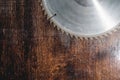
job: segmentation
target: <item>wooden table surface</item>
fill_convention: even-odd
[[[46,16],[44,16],[42,10],[40,6],[40,1],[42,0],[0,0],[0,80],[120,80],[120,35],[119,37],[120,32],[119,30],[116,32],[107,37],[102,38],[98,40],[97,39],[89,40],[83,40],[72,38],[70,36],[63,33],[55,28],[46,20]]]

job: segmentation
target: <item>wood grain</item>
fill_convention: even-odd
[[[83,40],[72,38],[68,35],[66,35],[52,26],[46,19],[46,16],[44,16],[42,10],[40,6],[40,1],[42,0],[0,0],[0,80],[120,80],[120,47],[120,38],[119,34],[120,34],[119,30],[111,35],[107,37],[97,40],[98,39],[90,40]]]

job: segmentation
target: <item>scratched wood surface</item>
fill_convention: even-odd
[[[42,10],[40,6],[40,0],[0,0],[0,80],[120,80],[120,35],[119,37],[120,32],[118,31],[109,36],[108,37],[97,40],[96,39],[92,40],[83,40],[72,38],[68,35],[66,35],[49,24],[49,21],[46,20],[46,16],[44,16]]]

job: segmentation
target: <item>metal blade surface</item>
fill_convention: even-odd
[[[103,34],[109,31],[114,29],[120,22],[120,0],[43,0],[42,2],[45,9],[49,17],[51,17],[51,21],[60,28],[66,32],[73,34],[77,36],[94,36]],[[56,16],[52,17],[52,16],[56,14]]]

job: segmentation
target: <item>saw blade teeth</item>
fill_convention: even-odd
[[[106,33],[104,35],[100,35],[102,36],[102,38],[106,37]]]
[[[42,11],[46,12],[45,11],[45,10],[42,6]]]
[[[80,39],[80,37],[77,38]]]
[[[104,35],[102,35],[103,38],[107,36],[105,33]]]
[[[95,37],[92,39],[99,40],[99,37]]]
[[[87,40],[92,40],[92,38],[88,37],[84,38]]]
[[[61,29],[60,29],[63,34],[65,33],[65,31]]]
[[[57,27],[53,22],[54,29],[56,27]]]
[[[40,4],[41,8],[43,5],[41,2]]]
[[[103,37],[99,36],[96,38],[100,39]]]
[[[50,19],[50,24],[54,25],[52,24],[54,24]],[[47,16],[47,21],[49,19]]]
[[[71,37],[69,33],[68,32],[68,36]]]
[[[75,38],[78,39],[77,35],[74,35]]]
[[[74,35],[70,34],[70,37],[73,38],[73,36]]]
[[[81,37],[78,38],[81,40],[83,40],[83,38]]]
[[[57,30],[60,30],[59,26],[58,28],[57,26]]]
[[[93,37],[88,37],[88,40],[93,40]]]
[[[89,37],[89,40],[93,40],[94,38],[93,37]]]
[[[79,37],[80,40],[84,40],[84,38],[83,37]]]
[[[71,34],[71,37],[76,39],[75,35]]]
[[[111,31],[107,34],[111,35],[112,33],[112,31]]]
[[[104,34],[105,37],[109,36],[108,35],[108,33]]]
[[[120,24],[117,26],[119,27],[117,27],[114,29],[113,29],[110,31],[100,35],[94,36],[86,36],[88,37],[85,36],[75,35],[69,32],[68,32],[61,28],[52,21],[49,16],[47,12],[44,7],[43,0],[38,1],[40,2],[40,5],[44,15],[45,15],[47,19],[45,20],[49,20],[51,25],[55,26],[53,27],[58,29],[57,30],[61,31],[63,34],[67,34],[65,35],[72,37],[70,38],[74,38],[82,40],[91,40],[98,39],[96,40],[102,39],[108,36],[117,31],[118,31],[119,28],[120,30]]]
[[[45,11],[44,11],[44,16],[45,14],[48,18],[47,12]]]
[[[105,37],[102,35],[98,37],[101,38],[101,39]]]
[[[67,35],[68,36],[70,37],[70,34],[68,32]]]
[[[87,37],[83,37],[83,40],[87,40],[89,38]]]
[[[81,37],[81,40],[84,40],[84,37]]]
[[[49,17],[47,15],[47,20],[49,20]],[[52,23],[51,19],[50,22],[51,23]]]
[[[67,37],[68,35],[70,34],[66,32]]]

